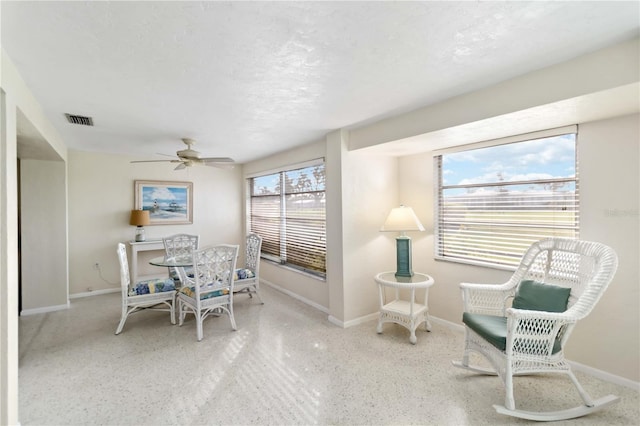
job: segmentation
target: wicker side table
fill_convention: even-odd
[[[375,278],[379,288],[380,308],[379,319],[377,327],[377,333],[382,333],[384,323],[389,322],[400,324],[410,331],[410,342],[415,345],[417,341],[415,331],[420,324],[424,322],[426,331],[431,331],[431,325],[428,318],[428,288],[434,284],[433,278],[428,275],[420,273],[416,273],[411,277],[396,277],[394,272],[383,272],[376,275]],[[395,297],[391,302],[386,302],[385,297],[385,287],[391,287],[395,289]],[[415,297],[416,289],[425,289],[423,303],[416,302]],[[410,290],[410,297],[408,301],[400,299],[400,290],[405,289]]]

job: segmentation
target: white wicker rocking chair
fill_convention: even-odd
[[[195,315],[197,331],[197,340],[201,341],[203,337],[203,320],[211,314],[220,315],[223,311],[228,314],[233,331],[237,329],[233,311],[233,295],[234,281],[233,277],[238,253],[238,245],[222,245],[207,247],[193,252],[194,277],[194,287],[183,286],[178,293],[179,313],[179,325],[182,327],[186,313],[191,313]]]
[[[619,398],[612,394],[594,401],[581,386],[564,357],[563,349],[576,323],[589,314],[611,281],[617,268],[617,254],[610,248],[600,243],[557,238],[543,240],[533,244],[524,255],[519,266],[508,282],[500,285],[461,283],[464,308],[465,346],[462,362],[452,362],[456,366],[482,374],[499,375],[505,386],[505,406],[493,405],[497,412],[516,417],[538,421],[554,421],[581,417],[617,402]],[[569,375],[585,404],[565,410],[549,412],[533,412],[516,409],[513,390],[513,376],[538,373],[557,373]],[[469,355],[471,351],[479,353],[489,361],[494,370],[469,365]],[[559,301],[558,293],[564,293],[564,308],[542,309],[547,305],[546,301],[556,305]],[[513,306],[509,307],[506,303],[513,297]]]
[[[132,286],[130,280],[130,276],[127,258],[126,248],[124,244],[119,243],[117,247],[117,253],[120,265],[120,273],[122,297],[122,305],[121,318],[115,334],[120,334],[129,315],[145,310],[157,310],[170,312],[171,323],[175,325],[175,302],[176,292],[173,285],[169,286],[170,290],[166,291],[164,286],[158,292],[154,287],[154,292],[145,294],[136,294],[135,289],[137,282]],[[147,283],[147,290],[149,290],[149,285],[154,285],[154,283]]]
[[[234,293],[247,293],[252,298],[254,293],[260,302],[260,303],[264,304],[258,292],[259,290],[259,278],[260,256],[262,241],[262,237],[254,233],[252,233],[246,236],[245,257],[245,267],[236,271],[236,279],[234,285]]]
[[[171,257],[178,257],[185,256],[190,257],[193,251],[199,248],[199,235],[181,234],[178,234],[163,238],[166,256]],[[177,273],[181,286],[191,286],[194,284],[194,280],[189,277],[191,271],[187,272],[184,267],[171,268]]]

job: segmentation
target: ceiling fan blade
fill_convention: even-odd
[[[234,159],[227,157],[208,157],[206,158],[200,158],[199,160],[204,163],[234,163]]]
[[[203,163],[203,165],[211,167],[214,167],[224,169],[232,169],[235,167],[235,163],[214,162],[213,162],[208,162],[210,163]]]
[[[135,161],[130,161],[130,163],[143,163],[160,162],[179,162],[179,160],[133,160]]]

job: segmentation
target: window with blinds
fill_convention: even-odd
[[[531,243],[547,237],[578,238],[579,226],[579,195],[576,133],[571,133],[443,154],[434,157],[436,175],[436,210],[435,251],[437,259],[509,268],[517,266],[522,256]]]
[[[326,244],[325,171],[324,162],[298,168],[290,169],[248,178],[250,198],[250,231],[258,234],[263,238],[262,249],[262,257],[295,268],[324,277],[326,273]]]

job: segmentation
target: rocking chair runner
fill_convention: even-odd
[[[505,406],[493,405],[499,413],[536,421],[553,421],[581,417],[619,401],[618,397],[610,395],[594,401],[581,386],[564,357],[563,349],[576,323],[589,314],[611,281],[617,268],[617,255],[611,248],[599,243],[567,239],[553,238],[536,242],[527,250],[519,266],[508,282],[500,285],[461,283],[464,308],[465,338],[464,354],[461,362],[452,362],[456,366],[483,374],[498,375],[505,384]],[[568,375],[584,401],[584,405],[565,410],[550,412],[531,412],[516,409],[513,393],[513,376],[538,373],[559,373]],[[472,350],[487,358],[494,370],[469,365],[469,355]],[[511,308],[507,304],[512,297],[513,301]]]

